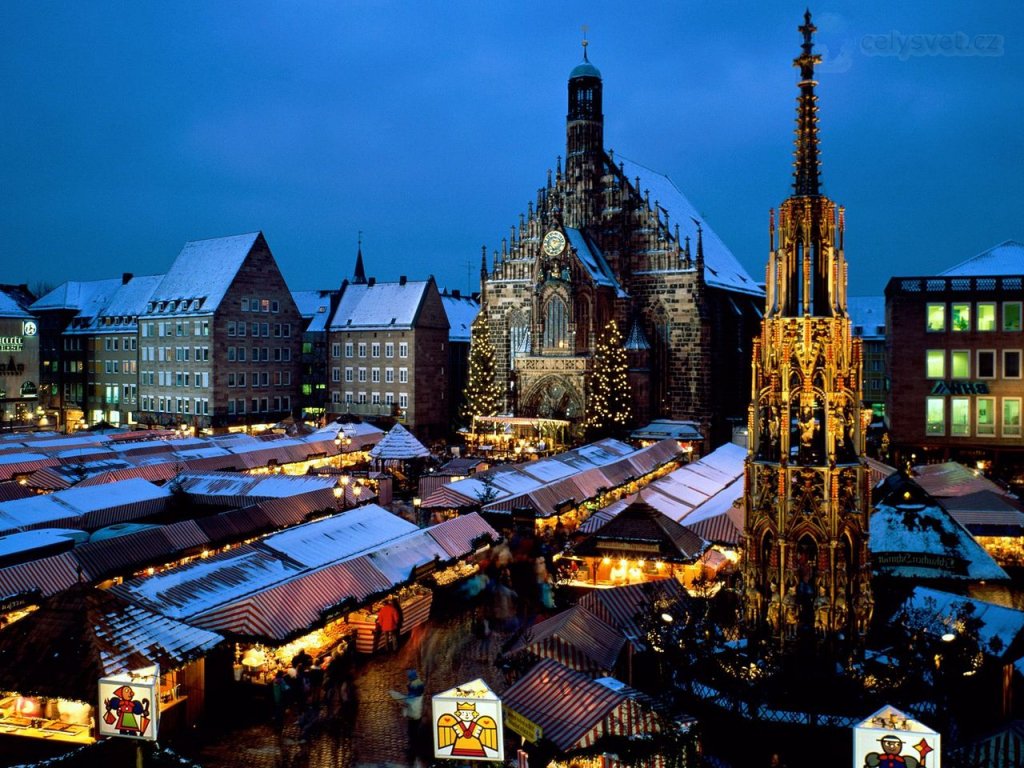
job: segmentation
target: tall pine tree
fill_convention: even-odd
[[[501,404],[501,393],[496,378],[495,352],[490,337],[489,324],[482,310],[473,326],[469,360],[468,381],[464,392],[463,417],[470,425],[474,416],[490,416],[496,414]]]
[[[631,394],[628,377],[628,363],[626,351],[616,322],[613,318],[606,326],[597,344],[590,381],[590,391],[587,406],[588,413],[586,423],[588,433],[594,438],[624,431],[631,419]]]

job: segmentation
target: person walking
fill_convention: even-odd
[[[420,735],[420,729],[423,712],[423,704],[425,693],[425,686],[416,669],[408,669],[407,674],[407,689],[404,694],[394,690],[390,691],[390,696],[403,703],[403,714],[406,719],[407,727],[407,758],[410,764],[414,763]]]
[[[376,622],[382,634],[385,648],[390,651],[397,650],[402,617],[399,608],[394,599],[388,599],[382,606],[378,613]]]

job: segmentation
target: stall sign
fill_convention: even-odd
[[[868,768],[892,766],[903,768],[941,768],[940,750],[941,738],[939,733],[890,706],[886,706],[853,727],[854,754],[853,761],[854,768]]]
[[[526,740],[535,744],[539,742],[543,735],[542,727],[523,715],[505,706],[503,709],[505,720],[505,724],[513,731]]]
[[[156,742],[158,732],[160,675],[158,665],[99,679],[99,736],[104,737],[125,737]]]
[[[500,699],[481,678],[458,686],[432,697],[434,756],[438,759],[489,761],[504,761],[502,708]]]

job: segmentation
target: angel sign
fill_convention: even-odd
[[[491,716],[478,714],[475,702],[465,701],[457,701],[455,713],[444,713],[437,719],[437,746],[439,751],[450,749],[448,753],[451,757],[473,759],[494,759],[498,748],[498,730],[497,723]]]

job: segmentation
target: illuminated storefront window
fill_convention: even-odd
[[[929,303],[926,309],[926,327],[928,332],[940,332],[945,331],[945,304],[939,303]]]
[[[991,436],[995,434],[995,403],[994,398],[986,397],[979,397],[977,400],[977,434],[980,436]]]
[[[951,404],[951,435],[956,436],[968,436],[970,433],[970,402],[969,398],[952,398],[950,402]]]
[[[945,435],[945,402],[944,398],[938,397],[928,397],[926,400],[926,434],[931,435]]]

